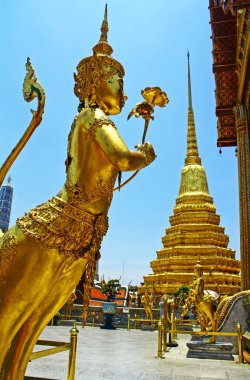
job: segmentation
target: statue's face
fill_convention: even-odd
[[[96,102],[104,112],[108,115],[114,115],[120,113],[124,105],[127,98],[124,94],[123,89],[123,80],[120,74],[118,73],[113,75],[102,77],[99,79],[99,83],[96,89]]]
[[[194,269],[194,274],[196,278],[201,276],[201,269],[202,268],[198,267]]]

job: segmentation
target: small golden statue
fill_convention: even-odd
[[[71,294],[67,301],[66,300],[65,310],[66,318],[70,319],[72,310],[74,304],[74,300],[75,301],[77,297],[75,293],[75,289]]]
[[[204,285],[203,272],[202,270],[203,268],[199,260],[198,261],[194,268],[194,280],[190,288],[189,293],[184,305],[182,306],[183,312],[182,310],[181,319],[185,316],[190,306],[193,305],[194,309],[197,314],[197,318],[201,326],[204,331],[217,331],[216,305],[220,296],[214,297],[207,291],[205,291]],[[212,336],[209,340],[210,343],[215,343],[216,339],[216,336]]]
[[[149,288],[147,288],[145,289],[145,293],[141,298],[141,302],[143,305],[145,311],[146,317],[146,319],[150,319],[152,323],[153,317],[152,311],[154,302],[153,301],[153,297],[152,293]]]
[[[124,70],[121,64],[110,56],[113,50],[107,41],[108,24],[106,7],[99,42],[93,47],[93,55],[80,61],[75,76],[75,93],[80,101],[78,113],[73,122],[68,140],[68,149],[66,163],[66,181],[60,192],[46,202],[33,209],[17,220],[17,224],[4,234],[0,241],[0,318],[1,324],[0,357],[1,379],[22,380],[33,348],[42,330],[61,307],[66,303],[85,271],[84,297],[85,315],[89,299],[92,282],[102,240],[108,229],[108,212],[112,199],[114,185],[119,172],[139,170],[150,164],[156,157],[151,143],[144,143],[137,146],[137,151],[129,150],[120,136],[116,127],[108,116],[119,114],[123,108],[126,98],[123,91],[123,82]],[[39,102],[38,112],[34,114],[30,134],[40,122],[45,99],[43,90],[38,88],[35,76],[29,88],[25,87],[25,95],[28,95],[30,88],[38,96]],[[6,161],[5,168],[10,166],[19,152]],[[18,151],[22,149],[29,136],[26,136]],[[31,74],[28,70],[29,79]]]
[[[200,324],[203,331],[211,332],[221,331],[224,323],[234,303],[242,297],[250,294],[250,290],[243,291],[235,294],[232,296],[223,296],[220,294],[213,295],[213,291],[205,290],[203,276],[202,266],[199,260],[198,261],[194,268],[194,280],[190,287],[189,293],[182,308],[181,318],[183,319],[191,306],[197,314],[197,319]],[[216,336],[214,334],[209,338],[208,343],[216,343]],[[212,275],[213,267],[210,271],[210,275]]]

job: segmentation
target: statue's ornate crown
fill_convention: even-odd
[[[200,258],[199,258],[196,263],[195,267],[193,268],[198,269],[202,270],[203,268],[202,264],[201,263]]]
[[[102,23],[101,30],[101,34],[99,42],[93,47],[93,55],[85,58],[81,60],[77,67],[77,73],[74,74],[75,84],[74,91],[76,96],[82,101],[92,93],[93,80],[97,81],[103,73],[102,66],[105,65],[110,67],[111,71],[110,75],[114,74],[118,71],[121,75],[123,77],[125,73],[123,66],[117,61],[111,57],[113,51],[112,47],[108,44],[107,39],[108,28],[107,13],[107,4],[105,10],[104,19]]]

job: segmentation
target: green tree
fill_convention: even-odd
[[[175,291],[174,295],[175,303],[180,306],[182,306],[185,302],[185,301],[188,296],[190,288],[186,285],[182,285]]]
[[[121,288],[120,280],[116,279],[112,279],[107,282],[103,279],[100,284],[101,285],[102,293],[106,295],[107,299],[107,302],[113,302],[116,296],[119,292]]]

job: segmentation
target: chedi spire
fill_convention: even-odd
[[[187,151],[185,163],[187,165],[192,163],[197,164],[201,164],[201,160],[199,156],[197,141],[196,134],[194,116],[192,105],[191,79],[190,68],[190,57],[189,50],[187,55],[188,61],[188,114],[187,141]]]
[[[173,215],[169,216],[170,226],[166,228],[166,233],[162,238],[163,248],[157,251],[157,258],[149,263],[154,273],[144,276],[144,285],[138,289],[139,294],[144,294],[146,287],[159,294],[173,294],[182,285],[189,285],[194,277],[194,266],[203,271],[203,277],[206,288],[217,292],[219,287],[221,294],[230,295],[240,291],[241,282],[240,271],[240,262],[235,259],[235,251],[227,247],[229,239],[220,223],[220,217],[216,212],[216,208],[209,192],[205,170],[201,163],[198,151],[192,102],[190,66],[188,52],[188,103],[187,148],[185,163],[181,173],[181,181],[179,193],[173,211]]]
[[[189,62],[190,55],[188,51],[188,107],[187,130],[187,148],[185,161],[185,165],[182,170],[181,177],[181,181],[178,200],[178,204],[182,203],[184,195],[198,194],[202,193],[208,196],[207,201],[213,209],[213,201],[211,195],[210,197],[207,181],[205,170],[201,164],[201,159],[199,156],[198,148],[195,125],[192,103],[191,81],[190,66],[190,60]]]

